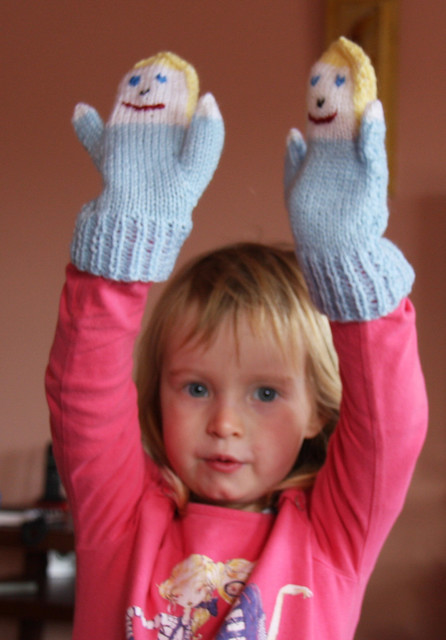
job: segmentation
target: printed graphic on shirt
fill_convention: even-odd
[[[205,555],[193,554],[173,568],[170,577],[159,586],[159,594],[168,601],[167,612],[158,613],[153,619],[146,619],[143,609],[138,606],[129,607],[126,616],[126,640],[134,640],[145,637],[154,638],[154,634],[142,634],[135,635],[136,629],[157,631],[156,640],[198,640],[203,637],[200,629],[212,617],[218,617],[220,599],[233,606],[224,619],[215,640],[275,640],[278,636],[284,597],[300,595],[305,598],[312,597],[312,592],[307,587],[295,585],[286,585],[280,589],[277,596],[269,630],[267,633],[265,618],[260,591],[257,585],[247,582],[255,563],[240,558],[232,559],[226,562],[215,562]]]

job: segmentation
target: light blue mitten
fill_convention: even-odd
[[[387,194],[388,175],[385,145],[385,123],[381,104],[376,98],[376,77],[370,61],[361,48],[343,37],[333,44],[312,69],[308,94],[308,112],[307,145],[298,130],[292,130],[288,136],[285,166],[285,196],[298,257],[314,302],[331,320],[344,321],[369,320],[386,315],[397,307],[402,298],[410,292],[414,278],[413,270],[397,247],[382,236],[386,228],[388,219]]]
[[[224,143],[224,124],[214,96],[207,94],[198,99],[198,77],[192,66],[173,53],[160,53],[137,64],[122,80],[110,118],[105,125],[94,108],[79,103],[74,110],[73,123],[77,135],[103,176],[104,188],[99,197],[85,205],[79,214],[71,247],[71,261],[81,270],[119,281],[161,281],[167,279],[172,270],[179,252],[192,227],[192,212],[218,165]]]

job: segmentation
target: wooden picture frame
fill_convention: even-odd
[[[389,193],[393,192],[395,176],[396,124],[396,95],[398,24],[398,0],[326,0],[326,21],[325,26],[326,46],[342,35],[359,44],[369,56],[375,69],[378,87],[378,96],[382,103],[384,108],[387,129],[386,142],[389,170]]]

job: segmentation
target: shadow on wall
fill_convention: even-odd
[[[372,588],[369,594],[370,606],[376,613],[375,619],[368,622],[361,622],[356,635],[356,640],[419,640],[426,638],[436,640],[441,637],[444,632],[444,595],[446,591],[446,563],[422,568],[417,572],[410,568],[405,571],[398,567],[390,574],[385,582],[380,582],[379,588]],[[404,619],[393,613],[405,611]]]
[[[445,246],[446,234],[446,195],[424,197],[420,202],[418,218],[419,229],[418,236],[420,244],[420,259],[417,271],[417,306],[423,310],[422,319],[419,326],[423,363],[427,363],[436,375],[431,375],[428,380],[428,390],[430,394],[431,408],[435,412],[432,417],[436,417],[437,413],[446,416],[446,397],[444,392],[446,380],[446,252]],[[426,374],[430,375],[430,370],[426,370]]]
[[[2,495],[2,506],[28,506],[22,504],[23,500],[23,496],[30,496],[30,502],[41,496],[43,488],[45,464],[46,447],[42,446],[25,447],[18,449],[5,450],[0,452],[0,491]]]

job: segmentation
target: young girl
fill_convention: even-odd
[[[383,238],[383,119],[375,101],[359,120],[353,110],[351,60],[361,53],[341,41],[341,49],[317,64],[310,81],[310,120],[308,149],[297,131],[290,135],[285,174],[286,196],[298,253],[310,294],[294,256],[288,250],[247,243],[217,250],[184,267],[166,287],[142,341],[138,377],[140,408],[132,379],[134,343],[141,325],[150,280],[166,279],[191,225],[191,211],[217,165],[223,141],[222,121],[212,96],[203,96],[185,116],[191,90],[183,78],[184,66],[168,53],[148,60],[124,77],[111,119],[105,127],[95,111],[84,105],[75,110],[75,128],[104,176],[104,193],[84,208],[78,220],[46,379],[55,451],[73,513],[78,564],[74,638],[236,639],[344,640],[353,638],[367,581],[385,539],[401,508],[426,429],[426,398],[417,352],[414,311],[406,296],[412,284],[412,271],[396,248]],[[350,114],[360,126],[343,126]]]

